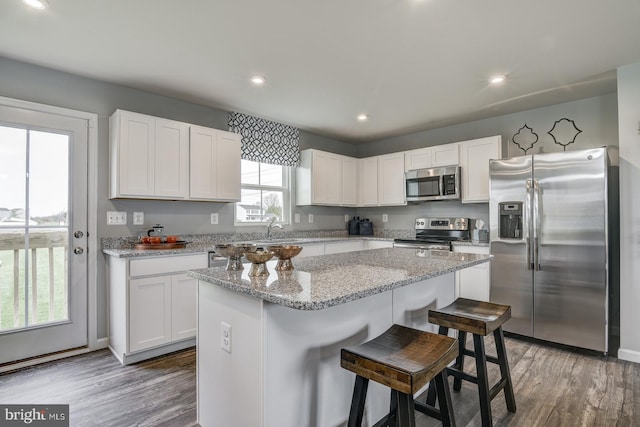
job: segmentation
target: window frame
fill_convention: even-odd
[[[283,192],[283,209],[282,220],[274,222],[275,224],[286,225],[291,224],[291,198],[292,166],[277,165],[282,168],[282,187],[277,186],[254,184],[244,184],[241,177],[241,192],[246,189],[250,190]],[[238,205],[241,204],[241,200],[234,203],[234,226],[244,227],[245,226],[263,226],[269,224],[271,221],[238,221]],[[266,165],[270,163],[260,162],[256,162],[251,160],[243,159],[244,160],[251,161],[259,165],[259,177],[260,175],[262,165]]]

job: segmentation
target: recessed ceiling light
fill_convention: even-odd
[[[266,78],[263,76],[257,75],[255,75],[251,77],[250,81],[255,85],[262,85],[266,82]]]
[[[363,113],[358,115],[357,118],[358,121],[367,121],[369,119],[369,115]]]
[[[33,8],[40,9],[44,9],[45,7],[45,5],[44,1],[36,0],[23,0],[24,3]]]
[[[495,75],[489,79],[489,82],[492,84],[499,84],[505,81],[506,77],[507,76],[501,75]]]

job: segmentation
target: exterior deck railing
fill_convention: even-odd
[[[58,230],[43,230],[37,229],[29,231],[28,248],[25,243],[25,234],[12,231],[0,231],[0,300],[0,331],[8,330],[56,320],[56,312],[67,313],[68,282],[66,269],[68,253],[67,242],[67,232]],[[30,271],[28,283],[29,288],[28,302],[23,301],[25,296],[24,288],[25,266],[27,264]],[[30,316],[25,326],[24,304],[29,304]],[[2,310],[7,310],[7,300],[11,301],[9,308],[12,313],[12,322]],[[48,306],[48,313],[39,313],[40,304],[44,307],[43,298]],[[29,263],[25,263],[25,257],[28,253]],[[44,292],[48,297],[39,294]]]

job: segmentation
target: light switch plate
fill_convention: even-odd
[[[127,221],[127,214],[125,210],[125,212],[113,211],[107,211],[107,225],[126,225]]]
[[[347,222],[349,221],[349,214],[344,214],[344,221]]]
[[[211,213],[210,221],[212,225],[218,224],[219,219],[218,214],[219,213]]]
[[[308,214],[308,221],[309,223],[313,223],[314,221],[314,215],[312,214]]]
[[[382,222],[384,223],[388,222],[388,214],[383,214],[382,217]]]
[[[294,222],[296,223],[300,223],[300,215],[299,213],[295,213],[294,216]]]
[[[144,212],[133,212],[133,224],[136,225],[143,225],[144,223]]]
[[[222,323],[221,321],[221,346],[222,350],[227,351],[225,352],[231,353],[231,325],[223,321]]]

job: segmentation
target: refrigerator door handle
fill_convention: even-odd
[[[540,262],[539,257],[539,238],[541,230],[541,226],[540,197],[540,191],[539,182],[536,178],[533,181],[533,201],[534,223],[534,243],[533,247],[534,253],[534,259],[535,271],[541,270]]]
[[[532,221],[530,216],[531,210],[531,206],[532,180],[527,178],[526,183],[526,197],[525,201],[524,216],[523,214],[525,225],[524,223],[523,227],[525,231],[526,229],[525,248],[527,259],[526,263],[527,265],[527,270],[532,270],[534,267],[532,261],[531,251],[532,251],[531,239],[532,233]]]

